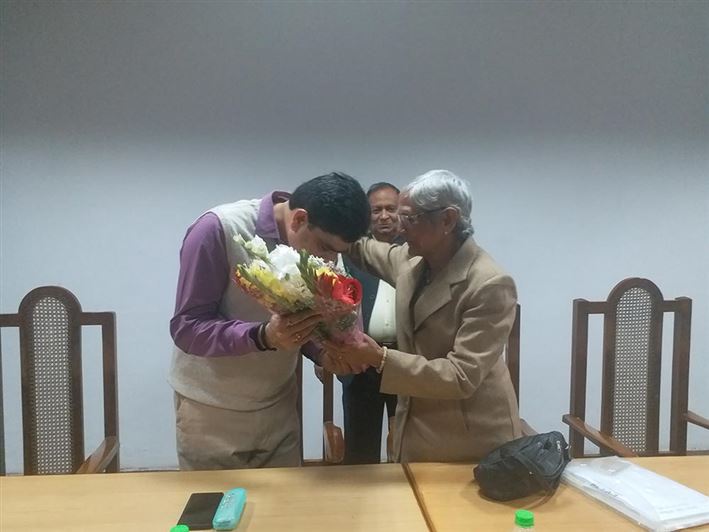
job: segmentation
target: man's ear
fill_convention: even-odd
[[[290,229],[295,232],[299,230],[302,227],[308,225],[308,214],[306,210],[301,208],[297,208],[292,211],[291,216],[290,225]]]

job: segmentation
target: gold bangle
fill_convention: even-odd
[[[388,351],[388,347],[384,346],[382,346],[383,352],[381,360],[378,367],[376,368],[377,373],[381,373],[383,370],[387,357]]]

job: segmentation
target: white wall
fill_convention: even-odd
[[[709,416],[709,336],[706,325],[709,318],[709,159],[707,155],[707,4],[696,2],[648,3],[535,2],[519,3],[161,3],[8,1],[1,4],[2,114],[0,311],[14,313],[23,294],[41,284],[61,284],[76,293],[86,310],[114,310],[118,315],[120,421],[124,468],[175,467],[172,397],[165,380],[172,347],[167,325],[172,312],[180,243],[186,227],[201,212],[217,203],[258,196],[273,188],[291,189],[304,179],[338,168],[368,183],[386,178],[400,184],[433,167],[447,167],[471,181],[477,239],[516,277],[522,306],[522,416],[539,429],[563,429],[559,419],[568,407],[572,298],[604,299],[615,282],[632,275],[652,278],[669,298],[686,295],[694,299],[690,405]],[[19,375],[15,337],[3,334],[4,397],[9,471],[21,469]],[[306,456],[319,455],[319,389],[312,378],[306,386]],[[87,426],[93,442],[100,438],[98,387],[87,386]],[[709,448],[709,433],[690,429],[690,447]],[[98,370],[95,348],[86,350],[87,373]]]

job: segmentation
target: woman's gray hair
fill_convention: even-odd
[[[452,172],[445,170],[431,170],[415,179],[402,190],[402,194],[408,195],[411,203],[421,211],[433,211],[449,207],[455,208],[459,215],[459,220],[455,230],[458,237],[464,239],[472,235],[474,231],[471,221],[472,198],[467,184]]]

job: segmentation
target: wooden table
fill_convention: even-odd
[[[396,463],[370,466],[347,466],[196,472],[163,472],[81,475],[0,477],[0,531],[7,532],[51,531],[56,532],[126,532],[167,532],[176,522],[191,492],[225,491],[235,487],[245,487],[248,491],[247,506],[236,532],[277,531],[387,531],[426,531],[427,527],[402,467]]]
[[[443,464],[409,464],[409,475],[431,529],[438,532],[473,531],[508,531],[513,529],[515,509],[525,508],[534,511],[536,528],[544,532],[561,531],[592,531],[643,530],[620,514],[572,487],[562,484],[551,498],[531,497],[505,503],[484,499],[479,493],[477,484],[473,482],[473,465]],[[681,457],[643,458],[633,459],[639,465],[675,480],[705,494],[709,494],[709,455]],[[709,530],[709,525],[691,529],[705,531]]]

